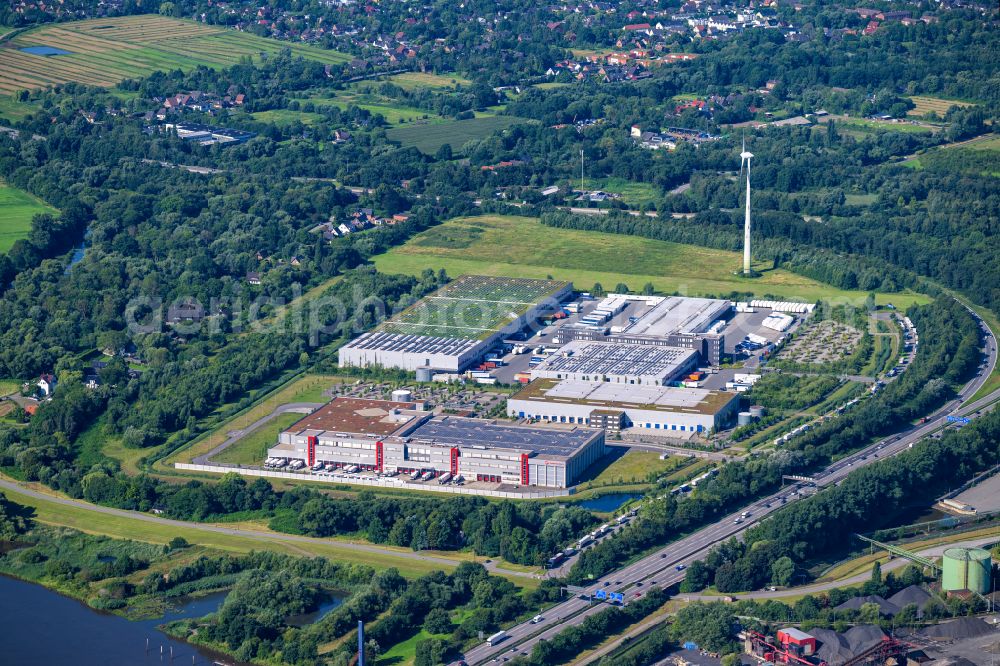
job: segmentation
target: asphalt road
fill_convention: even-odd
[[[585,588],[584,594],[591,595],[600,589],[625,593],[626,603],[641,594],[645,585],[669,586],[683,581],[684,573],[678,567],[704,557],[712,546],[740,534],[787,503],[793,502],[806,496],[798,492],[805,484],[799,484],[759,500],[682,539],[670,544],[634,563],[605,576]],[[946,425],[948,415],[971,415],[1000,398],[1000,389],[964,407],[963,403],[976,393],[996,367],[997,359],[996,340],[985,323],[970,309],[969,310],[988,334],[985,341],[986,369],[964,386],[957,396],[928,417],[925,423],[912,426],[834,463],[814,475],[815,486],[820,489],[837,483],[855,469],[901,452],[917,441]],[[529,652],[541,640],[550,640],[567,627],[578,625],[590,615],[604,609],[603,604],[583,599],[578,594],[544,612],[542,621],[535,624],[528,622],[517,625],[507,630],[508,637],[495,646],[481,644],[467,651],[453,666],[463,661],[472,666]],[[746,519],[741,519],[741,512],[750,512]]]

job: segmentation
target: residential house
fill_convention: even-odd
[[[53,374],[42,374],[36,383],[40,394],[45,397],[50,397],[53,395],[56,388],[57,380]]]

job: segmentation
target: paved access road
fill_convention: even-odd
[[[670,586],[683,580],[685,573],[677,568],[704,557],[712,546],[740,534],[785,504],[802,499],[801,484],[757,501],[682,539],[670,544],[634,563],[605,576],[585,588],[584,595],[590,595],[601,589],[624,592],[626,602],[640,595],[646,585]],[[957,396],[927,418],[925,423],[913,426],[838,461],[815,474],[816,486],[822,488],[839,482],[854,469],[899,453],[944,426],[948,415],[969,415],[983,409],[992,408],[992,403],[1000,399],[1000,389],[974,403],[961,407],[985,382],[996,366],[997,351],[995,338],[985,323],[969,308],[987,335],[983,352],[986,362],[984,371],[964,386]],[[528,654],[539,640],[550,640],[567,627],[580,624],[590,615],[603,609],[603,605],[581,598],[577,595],[549,609],[538,624],[522,623],[507,630],[508,637],[495,646],[479,645],[467,651],[453,666],[463,661],[472,666],[498,660],[524,652]],[[750,514],[742,518],[743,511]]]
[[[222,451],[252,432],[283,413],[293,413],[310,414],[324,404],[321,403],[298,402],[300,403],[290,403],[279,406],[270,413],[262,417],[246,428],[230,431],[226,440],[208,452],[192,459],[194,464],[204,465],[215,464],[209,461]]]

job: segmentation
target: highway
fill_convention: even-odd
[[[712,546],[740,534],[782,506],[807,496],[799,492],[805,484],[797,484],[754,502],[684,538],[672,543],[617,571],[606,575],[585,588],[583,595],[591,595],[601,589],[625,593],[626,603],[642,593],[644,586],[653,585],[667,587],[683,580],[684,574],[678,567],[703,558]],[[927,422],[912,426],[837,461],[814,474],[815,486],[820,489],[837,483],[853,470],[901,452],[917,441],[944,427],[949,415],[967,416],[991,407],[1000,397],[1000,389],[964,407],[961,406],[978,391],[996,367],[997,359],[996,338],[985,323],[969,308],[985,333],[985,369],[965,385],[956,397],[927,417]],[[526,621],[507,630],[508,637],[493,647],[483,643],[469,650],[451,665],[458,666],[464,662],[471,666],[497,661],[523,653],[528,654],[540,640],[550,640],[566,628],[580,624],[590,615],[605,609],[604,603],[581,599],[579,593],[543,613],[543,620],[535,624]],[[748,512],[747,518],[741,518],[742,512]]]

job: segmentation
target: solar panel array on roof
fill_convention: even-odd
[[[370,349],[386,351],[421,353],[459,354],[470,349],[479,344],[476,340],[464,338],[453,338],[394,333],[378,330],[363,334],[351,342],[348,346],[360,349]]]
[[[541,455],[569,456],[595,436],[595,431],[585,429],[557,430],[504,425],[476,419],[439,417],[425,422],[407,435],[415,441],[426,440],[445,445],[507,449],[531,451]]]
[[[697,353],[692,350],[674,347],[595,342],[576,341],[568,344],[557,354],[548,358],[535,369],[539,373],[547,372],[625,376],[646,376],[659,378],[665,382],[686,362]]]

